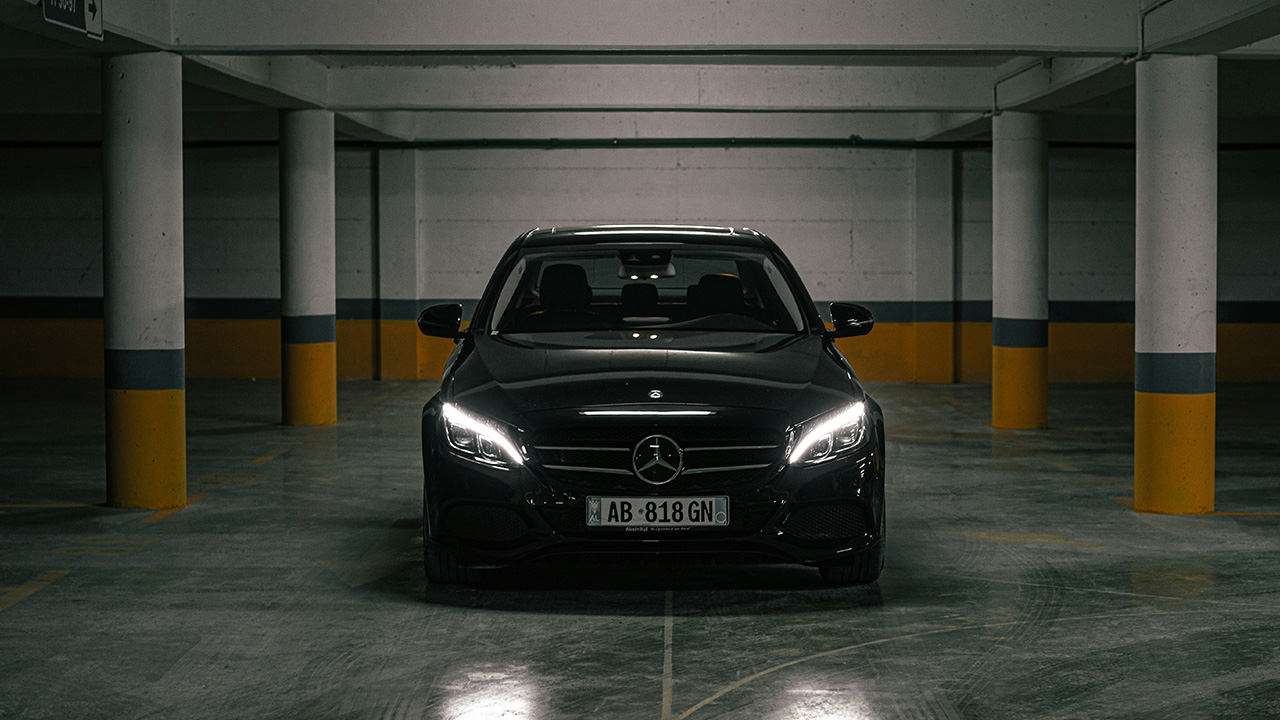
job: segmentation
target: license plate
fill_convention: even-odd
[[[728,496],[654,498],[650,497],[606,497],[592,496],[587,498],[587,525],[595,527],[712,527],[728,525]]]

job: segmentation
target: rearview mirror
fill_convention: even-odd
[[[460,303],[448,303],[426,307],[420,314],[417,321],[419,330],[425,335],[455,339],[461,338],[464,334],[459,330],[464,306]]]
[[[848,337],[865,335],[871,331],[874,324],[873,314],[865,307],[855,303],[839,302],[832,302],[830,308],[834,327],[833,334],[837,337]]]

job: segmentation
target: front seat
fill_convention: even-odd
[[[744,297],[742,281],[737,277],[729,274],[710,274],[702,276],[698,284],[697,300],[699,315],[708,315],[725,313],[736,314],[745,314]]]
[[[598,324],[599,317],[590,310],[593,296],[584,268],[575,264],[563,263],[546,267],[542,275],[540,287],[540,309],[530,314],[528,319],[532,330],[582,329]]]

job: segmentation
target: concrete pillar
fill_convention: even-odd
[[[377,159],[378,186],[377,197],[378,216],[379,380],[417,380],[425,377],[422,366],[424,337],[417,329],[416,320],[419,311],[418,284],[421,257],[417,234],[419,207],[417,175],[419,152],[411,149],[378,150]]]
[[[281,253],[283,420],[286,425],[331,425],[337,422],[336,347],[335,194],[334,117],[330,110],[296,110],[281,112],[280,139]]]
[[[1003,429],[1033,429],[1047,426],[1048,301],[1047,296],[1047,143],[1042,117],[1028,113],[1006,112],[993,117],[993,225],[992,426]]]
[[[926,383],[950,383],[956,381],[955,344],[956,285],[955,280],[955,254],[954,151],[917,149],[915,153],[914,264],[915,291],[913,306],[913,316],[916,338],[916,381]]]
[[[182,77],[180,55],[152,51],[103,59],[102,111],[103,123],[103,229],[107,504],[116,507],[159,508],[183,506],[186,502],[183,210]]]
[[[1137,64],[1137,164],[1135,357],[1135,507],[1138,511],[1186,514],[1214,511],[1217,224],[1217,58],[1213,56],[1155,56]]]

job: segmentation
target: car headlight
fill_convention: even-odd
[[[450,403],[444,403],[441,415],[447,442],[457,455],[487,465],[508,468],[523,465],[523,456],[504,429],[496,422],[462,409]]]
[[[792,427],[788,433],[787,455],[789,464],[807,464],[818,463],[837,458],[862,446],[868,437],[866,410],[863,402],[858,402],[818,416]]]

